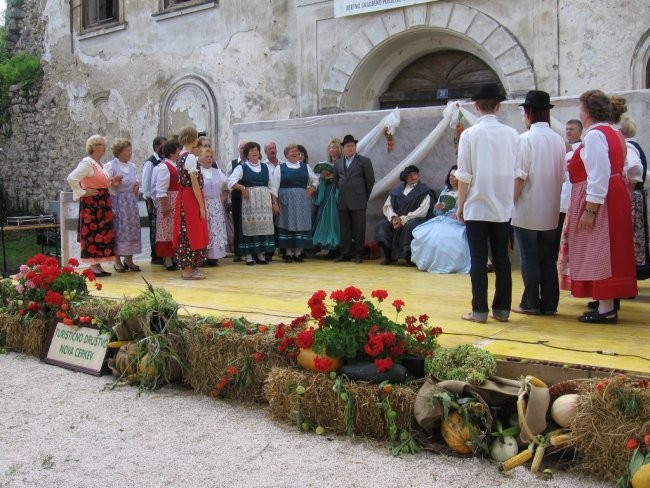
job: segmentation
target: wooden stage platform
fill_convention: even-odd
[[[242,263],[233,263],[232,258],[222,258],[218,267],[206,268],[207,280],[189,281],[180,280],[180,271],[166,271],[164,267],[139,262],[143,272],[128,272],[101,279],[103,290],[94,294],[112,298],[137,295],[146,288],[142,276],[155,286],[166,288],[190,313],[234,317],[244,316],[259,323],[278,323],[308,312],[307,299],[318,289],[329,291],[353,285],[361,289],[369,297],[371,291],[379,288],[388,290],[389,298],[381,307],[391,316],[395,312],[390,303],[398,297],[407,304],[402,313],[417,315],[425,313],[432,317],[429,324],[443,327],[440,345],[451,346],[463,343],[477,344],[498,355],[611,368],[650,375],[650,281],[639,281],[639,296],[633,300],[623,300],[618,325],[589,325],[578,322],[577,318],[586,308],[586,300],[573,298],[566,292],[561,293],[558,315],[549,317],[511,314],[509,323],[501,323],[489,319],[487,324],[475,324],[460,319],[461,315],[471,310],[471,291],[469,275],[446,275],[432,274],[401,266],[380,266],[378,261],[366,261],[362,264],[332,262],[316,256],[303,262],[287,264],[276,259],[268,265],[246,266]],[[513,305],[517,304],[522,291],[522,281],[518,269],[513,267]],[[493,291],[494,274],[490,274],[490,298]],[[110,264],[105,268],[114,272]]]

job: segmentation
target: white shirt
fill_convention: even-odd
[[[604,123],[597,123],[588,128],[583,140],[583,145],[580,155],[585,167],[587,174],[587,178],[586,201],[599,204],[603,204],[609,188],[609,180],[611,176],[611,164],[609,158],[609,147],[605,136],[600,130],[592,130],[599,126],[608,126],[611,124]]]
[[[393,216],[399,216],[403,225],[412,219],[417,218],[425,218],[428,212],[430,205],[430,196],[426,195],[422,201],[418,208],[407,214],[400,216],[396,213],[392,207],[391,200],[391,196],[389,195],[383,206],[383,213],[389,222]],[[405,185],[403,195],[408,195],[416,185]]]
[[[639,152],[636,147],[628,142],[635,139],[629,137],[626,141],[627,153],[624,167],[624,171],[629,181],[633,183],[637,183],[643,181],[643,167]]]
[[[152,179],[152,175],[154,167],[151,161],[148,159],[143,163],[142,178],[142,182],[141,193],[144,198],[150,198],[153,196],[151,195],[153,188]],[[161,159],[158,154],[154,152],[153,155],[159,163],[158,165],[159,167]]]
[[[152,190],[151,192],[152,198],[157,199],[167,197],[170,183],[170,172],[168,166],[161,161],[154,169],[152,175]],[[164,159],[171,164],[176,164],[168,159]]]
[[[515,210],[511,225],[521,228],[538,231],[545,231],[557,229],[560,207],[560,200],[562,185],[565,175],[566,157],[564,141],[561,136],[551,129],[547,122],[539,122],[531,125],[530,130],[520,135],[520,147],[517,160],[516,177],[524,181],[522,190],[515,205]]]
[[[227,179],[227,186],[229,190],[242,179],[243,175],[243,168],[241,164],[236,167],[231,172]],[[263,162],[254,165],[247,161],[243,163],[246,164],[253,172],[257,173],[261,172]],[[271,182],[271,177],[273,172],[273,168],[267,166],[269,173],[269,184],[268,186],[273,196],[277,196],[277,191],[273,189]]]
[[[228,176],[229,177],[232,173],[233,170],[232,166],[233,166],[232,160],[231,160],[227,162],[226,167],[226,176]],[[242,162],[243,161],[239,158],[237,158],[237,162],[241,164]]]
[[[190,174],[193,173],[198,173],[199,170],[197,166],[198,159],[197,158],[194,154],[189,153],[186,158],[184,162],[184,166],[183,166]]]
[[[274,167],[272,164],[268,164],[269,168],[271,172],[271,181],[273,193],[275,195],[277,195],[280,187],[281,181],[281,165]],[[315,174],[310,166],[306,164],[308,172],[308,183],[305,189],[310,186],[317,188],[319,183],[319,176]],[[301,165],[301,162],[292,163],[287,161],[281,164],[286,164],[288,168],[295,169],[299,169]]]
[[[566,153],[566,157],[567,167],[565,167],[565,178],[562,187],[561,195],[560,212],[566,214],[569,208],[572,185],[570,181],[567,166],[568,168],[568,163],[571,159],[576,149],[583,143],[579,140],[571,144],[572,150]]]
[[[499,122],[494,114],[488,114],[480,117],[475,125],[464,130],[460,137],[458,151],[458,169],[455,177],[469,186],[463,209],[464,220],[475,220],[497,222],[508,222],[513,215],[514,207],[514,186],[515,168],[519,143],[519,135],[516,130]]]

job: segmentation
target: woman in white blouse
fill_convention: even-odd
[[[119,138],[113,142],[111,149],[115,158],[106,164],[105,168],[108,175],[118,183],[111,190],[115,233],[114,270],[119,273],[127,271],[140,271],[140,267],[133,262],[133,255],[141,253],[141,230],[139,212],[137,199],[139,194],[139,183],[137,179],[136,167],[130,160],[132,153],[132,146],[130,140]],[[120,259],[124,255],[124,262]]]
[[[101,160],[106,152],[106,139],[100,135],[92,135],[85,143],[87,155],[67,177],[67,181],[73,191],[73,199],[79,201],[78,241],[81,247],[80,262],[91,263],[90,268],[99,278],[112,275],[101,267],[101,263],[113,261],[114,245],[113,214],[111,206],[112,199],[108,189],[114,184],[119,184],[116,179],[112,180],[104,170]]]
[[[312,215],[311,200],[318,186],[318,177],[308,165],[300,160],[301,152],[297,144],[290,144],[285,147],[284,152],[287,162],[281,164],[276,167],[272,176],[272,184],[273,190],[278,196],[279,207],[278,228],[278,248],[286,249],[285,262],[303,262],[301,255],[303,249],[310,249],[314,246],[311,234],[312,222]]]
[[[207,264],[210,266],[218,266],[218,260],[226,255],[228,241],[226,227],[226,220],[224,203],[228,196],[228,190],[226,184],[226,178],[222,171],[213,165],[214,161],[214,151],[209,147],[201,147],[199,154],[199,162],[204,183],[203,190],[205,200],[209,234],[209,242],[207,248]]]

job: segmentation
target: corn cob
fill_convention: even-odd
[[[531,375],[529,375],[525,377],[526,384],[527,383],[529,383],[534,386],[539,387],[546,388],[547,386],[544,382],[535,377]]]
[[[132,342],[134,341],[114,341],[108,343],[107,346],[110,349],[119,349],[119,348]]]
[[[545,443],[541,442],[536,448],[535,452],[531,466],[531,472],[534,473],[538,472],[542,462],[545,452]]]
[[[560,434],[549,437],[549,442],[551,446],[562,446],[570,444],[574,442],[575,438],[569,433],[563,433],[565,434]]]
[[[531,446],[520,452],[516,455],[510,458],[504,462],[500,464],[499,469],[504,472],[512,469],[525,463],[533,458],[533,454]]]

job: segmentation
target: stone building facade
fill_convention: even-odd
[[[93,133],[129,137],[134,143],[134,162],[139,165],[150,153],[152,139],[158,134],[170,135],[190,122],[213,138],[220,164],[232,158],[236,145],[234,123],[300,118],[320,114],[376,110],[398,97],[411,97],[417,74],[396,92],[396,80],[420,63],[430,72],[436,72],[435,53],[468,57],[482,69],[456,69],[453,81],[439,73],[430,75],[438,81],[427,86],[445,103],[445,79],[468,89],[487,75],[501,84],[510,98],[520,98],[531,88],[546,90],[554,97],[578,95],[587,89],[600,88],[609,92],[649,89],[650,30],[650,5],[647,0],[495,0],[433,1],[357,15],[334,17],[334,0],[27,0],[7,11],[11,47],[38,53],[43,59],[44,79],[37,91],[27,96],[14,90],[11,125],[0,136],[0,178],[6,188],[43,206],[65,188],[65,176],[83,155],[84,140]],[[636,109],[635,118],[646,119],[649,96]],[[639,119],[642,138],[650,141],[650,126]],[[309,141],[300,141],[322,158],[323,147],[309,147]],[[420,61],[434,54],[433,61]]]

